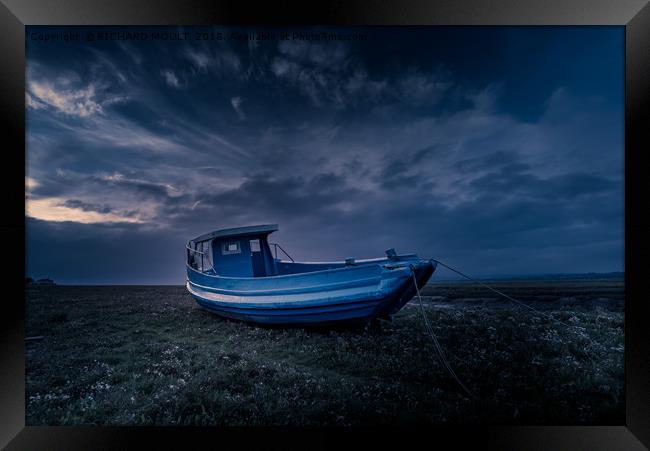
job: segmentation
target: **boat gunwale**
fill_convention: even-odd
[[[327,264],[346,265],[345,261],[308,261],[310,262],[294,261],[294,262],[286,260],[276,259],[279,263],[296,264],[308,265],[315,264]],[[360,259],[356,259],[354,263],[376,263],[382,261],[392,261],[387,257],[372,257],[374,258]],[[417,253],[413,253],[409,254],[404,254],[397,256],[401,258],[413,257],[417,257]]]
[[[346,265],[340,268],[334,268],[291,274],[286,274],[258,277],[231,277],[214,274],[214,275],[203,272],[193,268],[186,262],[186,268],[200,275],[217,279],[238,280],[262,280],[288,278],[316,274],[330,272],[340,272],[352,270],[357,270],[374,266],[378,267],[382,273],[382,268],[391,270],[392,271],[404,269],[409,269],[407,262],[412,264],[412,261],[396,261],[397,266],[392,268],[387,268],[382,264],[378,263],[384,259],[374,262],[368,264],[358,265]],[[306,264],[310,263],[295,262],[295,263]],[[420,261],[429,261],[417,258]],[[387,261],[392,261],[389,259],[385,259]],[[398,264],[403,263],[403,266]],[[334,263],[341,263],[337,262],[331,262]],[[361,259],[359,262],[363,262]]]

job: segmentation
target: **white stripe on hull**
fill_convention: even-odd
[[[350,299],[364,297],[370,298],[375,297],[381,297],[389,294],[379,289],[381,285],[377,283],[369,285],[344,289],[334,290],[329,290],[325,289],[322,291],[307,293],[280,295],[235,296],[209,292],[196,287],[192,282],[188,281],[186,285],[189,292],[204,299],[219,302],[231,304],[235,306],[249,304],[273,304],[279,307],[285,304],[290,307],[292,305],[317,301],[328,302],[334,302],[338,300]]]

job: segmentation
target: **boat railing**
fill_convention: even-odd
[[[270,243],[269,242],[270,246],[274,246],[275,250],[275,257],[277,260],[277,252],[278,248],[283,252],[285,256],[289,258],[292,262],[296,262],[295,261],[279,244],[275,243]]]

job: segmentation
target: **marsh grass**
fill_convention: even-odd
[[[260,327],[221,318],[199,308],[182,287],[39,287],[27,289],[27,335],[44,335],[44,340],[27,343],[26,378],[27,425],[354,425],[458,423],[521,424],[624,424],[623,367],[623,282],[591,281],[583,283],[547,282],[501,284],[500,289],[534,304],[543,315],[494,298],[489,292],[462,284],[434,284],[424,288],[426,311],[453,368],[475,397],[468,398],[433,358],[433,348],[423,326],[418,305],[413,300],[390,322],[378,328],[294,329]],[[545,315],[585,328],[568,330]]]

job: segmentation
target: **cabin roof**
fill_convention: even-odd
[[[191,242],[196,243],[207,241],[215,238],[244,236],[249,235],[267,235],[278,230],[278,224],[266,224],[264,225],[259,225],[231,228],[218,230],[201,235],[191,240]]]

